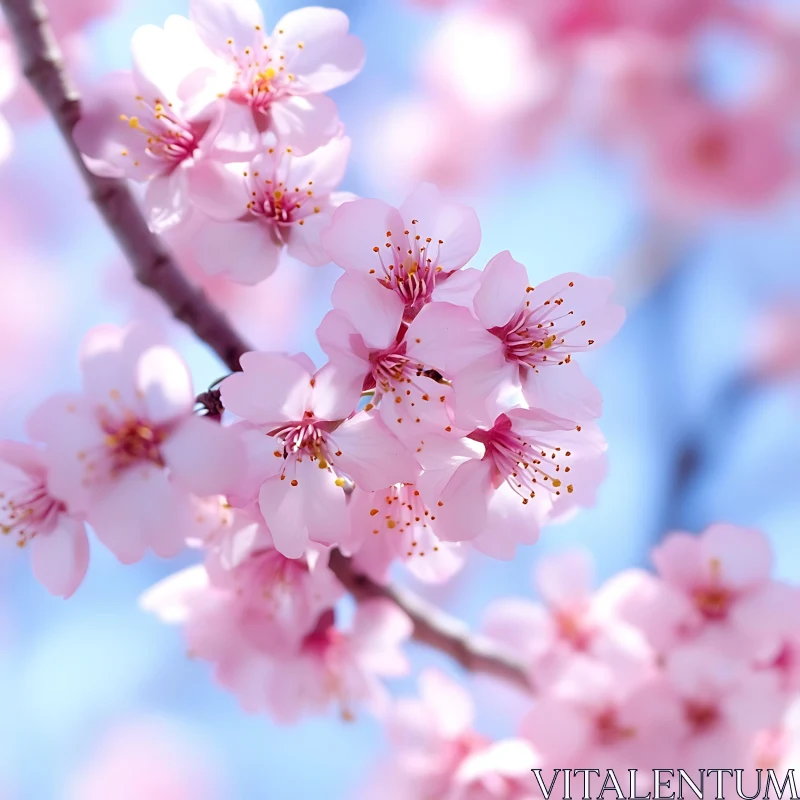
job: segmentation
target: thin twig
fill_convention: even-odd
[[[329,565],[336,576],[357,601],[378,598],[388,598],[408,614],[414,625],[413,638],[446,654],[468,671],[486,674],[503,679],[528,692],[532,691],[533,687],[529,671],[510,654],[503,652],[487,639],[471,635],[466,625],[401,587],[384,586],[355,571],[350,560],[335,549],[330,554]]]
[[[239,357],[250,348],[202,292],[189,283],[167,251],[149,230],[134,198],[123,181],[95,176],[88,170],[72,138],[72,131],[80,116],[79,97],[63,71],[61,56],[48,22],[46,9],[41,0],[0,0],[17,43],[25,74],[54,118],[98,209],[126,255],[138,280],[159,295],[176,316],[213,349],[231,370],[240,370]],[[409,615],[414,625],[414,638],[448,655],[466,669],[499,677],[525,690],[531,690],[531,682],[525,668],[484,640],[470,636],[465,625],[405,590],[379,585],[354,570],[351,561],[334,549],[330,564],[339,579],[358,601],[378,597],[392,600]],[[221,414],[222,408],[215,391],[211,390],[197,397],[210,414]]]
[[[61,54],[49,24],[46,7],[41,0],[0,0],[9,25],[14,33],[24,73],[55,120],[69,151],[79,170],[94,202],[133,268],[136,279],[159,295],[175,317],[191,328],[198,337],[212,348],[230,370],[239,370],[239,357],[250,348],[229,323],[223,314],[208,302],[203,291],[192,285],[180,270],[170,254],[157,237],[151,233],[127,184],[121,180],[96,176],[88,170],[72,138],[72,131],[80,116],[79,96],[63,70]]]

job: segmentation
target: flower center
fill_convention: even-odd
[[[400,483],[374,495],[375,505],[369,512],[373,523],[372,533],[376,535],[383,533],[393,537],[396,542],[395,549],[399,555],[409,557],[415,556],[424,557],[439,552],[440,548],[432,526],[436,517],[424,503],[417,488],[412,484],[404,484]]]
[[[243,174],[248,178],[250,197],[246,207],[251,214],[279,226],[294,224],[304,225],[307,217],[321,212],[321,207],[317,204],[312,187],[314,182],[310,179],[305,186],[288,187],[277,175],[282,171],[283,152],[275,164],[272,176],[266,177],[258,171]],[[286,155],[291,154],[291,148],[286,148]],[[269,153],[274,153],[274,148],[270,148]]]
[[[504,326],[491,329],[491,333],[503,341],[506,360],[535,368],[549,364],[559,365],[570,362],[572,352],[586,350],[594,344],[594,340],[588,338],[585,345],[567,341],[567,337],[575,331],[586,325],[586,320],[576,320],[574,310],[564,308],[565,299],[556,295],[532,307],[530,300],[526,300],[509,322]],[[569,288],[573,287],[574,283],[570,281]]]
[[[636,729],[630,726],[626,726],[622,724],[615,709],[606,709],[595,718],[595,730],[596,736],[600,744],[606,746],[613,746],[626,739],[630,739],[636,735]]]
[[[729,141],[722,131],[714,130],[708,130],[701,133],[692,143],[692,153],[695,160],[699,165],[711,171],[719,170],[727,164],[731,154],[731,146]]]
[[[266,114],[274,100],[290,93],[290,87],[296,76],[286,70],[286,54],[262,32],[261,26],[257,24],[252,44],[240,49],[232,37],[227,40],[235,73],[235,85],[231,92],[232,99],[247,103],[255,111]],[[304,43],[298,42],[295,46],[302,50]],[[284,31],[277,31],[280,36]]]
[[[198,146],[202,133],[183,120],[173,111],[171,103],[164,104],[161,100],[155,100],[150,106],[140,95],[135,98],[139,107],[139,114],[135,116],[120,115],[120,120],[147,138],[146,153],[154,159],[165,162],[170,166],[176,166],[185,160],[193,156]],[[125,150],[121,155],[128,155]]]
[[[412,320],[425,304],[429,302],[437,281],[444,268],[439,265],[440,250],[445,241],[439,239],[435,245],[431,237],[423,237],[418,231],[420,224],[418,220],[412,220],[412,228],[404,230],[402,236],[394,236],[390,230],[386,232],[386,241],[383,247],[374,246],[373,250],[378,256],[380,269],[371,269],[369,274],[376,274],[383,285],[397,293],[403,300],[406,306],[405,316],[406,320]]]
[[[17,546],[23,547],[38,534],[50,532],[55,526],[58,515],[65,511],[66,507],[63,503],[50,496],[43,482],[29,484],[9,496],[4,492],[0,492],[0,532],[6,536],[14,534]]]
[[[694,601],[696,606],[703,616],[710,620],[719,620],[725,618],[731,605],[733,599],[730,592],[724,587],[717,585],[711,585],[696,589],[693,594]]]
[[[121,421],[102,415],[100,424],[105,434],[106,457],[110,460],[110,471],[112,475],[118,474],[139,463],[149,463],[162,468],[165,463],[159,449],[166,437],[166,431],[130,414]]]
[[[698,734],[706,731],[714,725],[719,719],[719,709],[714,705],[700,701],[689,700],[684,703],[684,715],[688,723]]]
[[[343,489],[352,488],[353,482],[343,473],[336,469],[334,462],[343,452],[335,445],[330,432],[324,427],[325,423],[314,419],[310,412],[306,412],[307,418],[298,423],[293,423],[268,434],[274,436],[283,443],[283,450],[276,449],[273,456],[283,458],[284,462],[280,475],[281,481],[290,478],[292,486],[298,486],[296,471],[297,464],[307,458],[316,463],[319,469],[329,471],[336,476],[336,485]]]
[[[522,499],[523,505],[536,497],[539,490],[557,496],[562,494],[562,474],[565,480],[571,468],[561,461],[571,456],[571,450],[563,451],[560,446],[554,446],[542,440],[524,440],[513,430],[511,421],[504,413],[498,419],[494,427],[488,431],[477,429],[467,437],[486,445],[485,457],[491,460],[497,484],[505,481]],[[575,490],[572,483],[565,487],[568,494]]]

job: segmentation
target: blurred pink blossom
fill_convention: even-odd
[[[155,717],[122,719],[106,730],[92,753],[76,771],[67,784],[65,796],[66,800],[167,800],[221,800],[226,794],[212,753],[194,743],[191,736],[179,726],[164,719]]]

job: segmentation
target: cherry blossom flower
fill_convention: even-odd
[[[181,88],[193,80],[192,33],[189,22],[179,17],[169,17],[163,29],[150,24],[139,28],[132,38],[133,71],[112,73],[86,97],[82,116],[74,130],[75,142],[87,158],[89,166],[100,174],[122,176],[148,184],[145,199],[149,222],[154,231],[161,232],[182,221],[188,213],[193,197],[214,196],[224,172],[223,162],[240,162],[256,154],[259,138],[253,119],[247,110],[216,98],[201,103],[197,95],[185,98]],[[185,59],[176,59],[172,53],[185,53]]]
[[[405,306],[405,319],[410,321],[431,299],[446,300],[448,289],[455,292],[463,286],[455,273],[469,261],[477,250],[480,242],[480,226],[474,211],[464,206],[445,203],[436,188],[424,183],[409,196],[399,209],[375,199],[358,200],[341,206],[334,213],[331,226],[322,232],[321,240],[332,261],[344,269],[373,277],[383,286],[399,295]]]
[[[573,658],[581,655],[594,657],[612,667],[618,676],[639,672],[649,657],[650,648],[641,633],[615,616],[613,605],[609,606],[602,590],[592,593],[593,564],[587,552],[576,550],[542,559],[535,565],[534,582],[544,602],[540,604],[519,598],[504,598],[492,603],[485,614],[483,629],[490,637],[503,643],[512,651],[520,652],[529,666],[537,686],[545,686],[560,676]]]
[[[355,412],[361,390],[342,378],[329,366],[314,373],[308,359],[275,353],[246,353],[240,360],[243,371],[227,378],[221,385],[222,401],[225,407],[254,426],[250,438],[260,444],[262,481],[259,496],[259,504],[278,551],[289,557],[300,557],[309,541],[330,545],[344,540],[348,532],[347,497],[345,491],[355,486],[372,491],[400,482],[413,482],[421,468],[374,412]]]
[[[796,161],[783,131],[784,126],[779,118],[756,107],[735,111],[717,110],[698,100],[679,95],[669,98],[649,119],[645,133],[650,153],[654,190],[668,210],[681,212],[686,209],[732,208],[747,209],[762,205],[776,198],[787,185],[787,179],[796,173]]]
[[[494,743],[473,729],[474,710],[470,696],[462,687],[437,670],[427,668],[419,675],[419,698],[402,698],[394,702],[384,718],[392,747],[391,761],[385,764],[377,781],[390,786],[387,797],[391,800],[412,800],[422,797],[440,798],[446,800],[533,800],[535,782],[529,770],[538,763],[538,757],[528,742],[518,739]]]
[[[666,680],[653,671],[651,661],[645,661],[636,680],[629,673],[626,680],[620,680],[613,669],[606,664],[586,657],[578,657],[571,662],[560,679],[539,701],[523,722],[522,734],[531,741],[546,765],[551,768],[564,764],[580,763],[587,768],[613,769],[621,774],[630,768],[648,767],[654,757],[674,763],[670,749],[675,743],[680,727],[679,714],[669,693]]]
[[[45,456],[50,491],[65,502],[72,513],[84,514],[100,539],[124,564],[140,560],[149,546],[160,557],[176,556],[187,537],[199,531],[197,497],[224,493],[232,486],[241,457],[241,445],[231,431],[192,414],[194,398],[186,365],[173,350],[153,343],[145,329],[101,326],[90,331],[82,345],[83,394],[59,394],[44,402],[29,419],[30,436],[46,445]]]
[[[299,153],[308,153],[338,134],[341,126],[335,104],[323,93],[349,82],[359,73],[364,61],[364,45],[354,36],[348,34],[349,23],[346,14],[336,9],[311,7],[290,11],[278,21],[271,35],[267,34],[264,19],[256,0],[191,0],[190,17],[200,38],[215,56],[210,87],[213,94],[222,93],[241,106],[252,110],[259,122],[260,129],[274,132],[283,146],[292,146]]]
[[[284,250],[292,257],[311,266],[320,266],[330,261],[319,240],[320,231],[329,225],[333,211],[342,203],[355,198],[351,194],[334,191],[343,178],[350,148],[349,137],[337,137],[305,156],[294,156],[291,148],[279,149],[274,141],[249,164],[229,165],[227,173],[220,176],[219,191],[197,200],[197,205],[210,217],[187,231],[197,263],[211,275],[224,273],[240,283],[254,284],[269,276],[277,267],[280,254]]]
[[[480,283],[473,302],[476,317],[463,316],[458,327],[449,322],[454,312],[444,304],[436,304],[430,311],[432,326],[442,316],[438,334],[439,368],[452,380],[455,393],[456,422],[464,428],[474,424],[484,424],[505,408],[518,404],[520,393],[528,405],[577,421],[599,416],[601,412],[601,399],[598,391],[583,374],[572,356],[599,347],[614,336],[624,320],[624,309],[606,302],[613,286],[610,280],[569,273],[548,280],[536,287],[529,287],[526,268],[505,251],[491,260],[480,277]],[[468,347],[471,357],[466,367],[461,368]]]
[[[192,655],[216,662],[224,673],[226,665],[263,654],[271,655],[293,653],[307,634],[315,627],[320,614],[335,604],[344,591],[327,566],[327,557],[312,551],[302,559],[289,559],[274,550],[270,535],[263,524],[238,510],[226,541],[210,549],[204,565],[192,567],[170,576],[151,588],[141,599],[141,605],[167,623],[183,625],[187,645]]]
[[[244,709],[252,713],[267,711],[281,722],[293,722],[303,713],[322,713],[335,701],[344,717],[350,718],[357,703],[382,703],[385,699],[377,676],[401,676],[408,668],[400,647],[412,632],[409,618],[389,601],[370,601],[359,606],[349,633],[337,629],[332,608],[314,612],[333,603],[343,590],[321,559],[291,560],[272,550],[256,549],[225,577],[221,573],[196,567],[166,579],[149,590],[141,599],[142,606],[168,622],[182,624],[191,655],[214,663],[217,680],[237,695]]]
[[[698,642],[678,648],[669,655],[666,666],[666,673],[675,692],[684,730],[676,736],[679,749],[676,762],[697,769],[709,763],[746,763],[747,748],[755,733],[779,723],[786,702],[773,675],[752,670],[748,666],[713,647]]]
[[[469,541],[481,551],[496,558],[512,559],[517,545],[536,543],[542,523],[576,506],[592,504],[596,489],[605,473],[605,443],[598,429],[591,423],[578,425],[535,409],[515,409],[498,416],[491,428],[477,428],[467,437],[475,446],[471,457],[441,470],[430,480],[439,486],[436,511],[437,535],[445,541]]]
[[[442,329],[447,324],[453,333],[457,328],[458,312],[467,313],[465,309],[457,309],[455,319],[439,314],[431,321],[432,304],[424,309],[407,326],[403,321],[406,308],[402,298],[393,292],[388,292],[377,282],[353,273],[346,273],[337,281],[332,294],[333,310],[326,315],[317,331],[317,338],[338,374],[352,384],[352,391],[372,391],[370,406],[377,409],[387,427],[408,446],[424,466],[432,440],[454,433],[451,411],[451,390],[438,371]],[[465,340],[460,348],[465,360],[471,356]],[[455,354],[449,354],[450,365],[458,358]],[[440,459],[442,454],[435,452],[434,460]]]
[[[89,545],[84,522],[68,513],[66,505],[50,493],[47,480],[47,471],[41,451],[32,446],[14,442],[0,442],[0,532],[20,548],[30,545],[33,572],[38,581],[52,594],[67,598],[75,592],[83,580],[89,563]]]
[[[459,543],[441,541],[436,534],[436,507],[429,508],[415,484],[397,484],[375,492],[355,491],[350,506],[351,532],[347,545],[351,552],[355,551],[353,562],[357,569],[381,583],[386,582],[390,566],[397,560],[403,563],[418,580],[434,583],[446,582],[463,567],[467,553],[466,548]]]

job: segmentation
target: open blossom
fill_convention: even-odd
[[[261,523],[237,511],[226,547],[210,549],[204,565],[192,567],[170,576],[151,588],[142,599],[142,605],[166,622],[183,624],[186,644],[193,655],[217,663],[220,674],[227,674],[247,660],[264,654],[274,656],[293,652],[315,626],[320,615],[337,601],[344,591],[327,566],[327,558],[315,551],[300,559],[288,559],[275,550],[268,532]]]
[[[240,443],[230,430],[193,415],[194,396],[187,368],[175,351],[152,342],[145,329],[101,326],[90,331],[82,345],[83,393],[55,395],[40,406],[29,419],[30,436],[46,445],[44,455],[50,491],[65,502],[72,513],[84,515],[102,541],[124,564],[141,560],[149,546],[159,556],[172,557],[182,548],[185,538],[198,531],[198,497],[225,493],[231,486],[241,459]]]
[[[675,737],[678,747],[677,762],[696,769],[710,763],[719,763],[723,760],[737,764],[746,764],[747,749],[758,731],[771,728],[780,722],[786,699],[779,687],[774,675],[753,669],[746,663],[700,641],[679,647],[668,656],[665,670],[674,696],[673,704],[679,711],[682,729]]]
[[[437,535],[447,541],[469,541],[481,551],[501,559],[513,559],[516,544],[533,544],[538,540],[540,525],[576,506],[592,504],[596,489],[605,473],[605,443],[598,429],[591,423],[577,425],[539,410],[518,408],[498,416],[491,427],[474,429],[467,438],[474,446],[471,457],[452,463],[433,479],[438,484]]]
[[[257,149],[259,134],[249,112],[216,97],[201,102],[197,95],[186,97],[182,87],[192,82],[191,61],[175,58],[174,53],[191,52],[191,25],[180,17],[170,17],[162,28],[149,24],[138,29],[132,39],[133,71],[111,73],[86,98],[82,115],[74,130],[75,141],[93,169],[102,175],[112,174],[148,184],[144,200],[150,226],[155,232],[161,232],[184,220],[194,199],[216,194],[225,162],[239,162],[253,156]]]
[[[656,193],[670,210],[714,208],[751,208],[765,204],[778,197],[796,171],[796,160],[784,130],[785,122],[775,113],[756,107],[735,111],[714,108],[698,99],[679,94],[664,100],[648,118],[645,130]]]
[[[30,445],[6,441],[0,443],[0,533],[21,548],[30,546],[33,572],[36,578],[50,593],[67,598],[74,593],[84,578],[89,563],[89,546],[84,522],[68,513],[66,506],[61,500],[51,494],[48,486],[46,466],[40,450]]]
[[[242,371],[227,378],[221,386],[223,406],[252,425],[250,439],[256,441],[262,456],[260,465],[262,480],[259,496],[260,507],[278,550],[288,557],[301,557],[309,541],[330,545],[345,540],[349,530],[346,491],[354,486],[372,491],[400,482],[413,482],[421,470],[419,465],[385,426],[375,412],[355,412],[361,389],[342,379],[330,365],[315,373],[307,358],[252,352],[241,357]]]
[[[305,156],[295,156],[291,148],[279,148],[274,139],[248,164],[231,164],[220,177],[219,191],[204,197],[196,203],[210,219],[204,219],[198,229],[188,231],[194,256],[202,268],[211,275],[223,273],[240,283],[254,284],[269,276],[276,268],[282,251],[311,266],[320,266],[330,261],[319,240],[321,230],[329,225],[333,211],[343,202],[354,199],[353,195],[335,191],[344,174],[350,149],[350,138],[337,137]]]
[[[398,484],[372,492],[355,490],[350,505],[351,532],[346,549],[354,551],[353,562],[357,570],[381,583],[386,582],[391,565],[396,561],[403,563],[418,580],[434,583],[444,582],[458,572],[465,563],[467,550],[461,543],[441,541],[436,533],[436,506],[430,509],[416,484]]]
[[[361,69],[364,59],[364,46],[356,37],[348,34],[349,20],[342,10],[312,7],[290,11],[278,21],[271,34],[267,33],[264,18],[256,0],[191,0],[190,16],[198,35],[214,55],[214,59],[205,66],[212,76],[208,81],[210,93],[225,95],[236,104],[252,111],[261,130],[273,131],[282,145],[292,146],[300,153],[307,153],[322,145],[341,131],[335,103],[323,93],[349,82]]]
[[[401,675],[409,668],[400,648],[411,633],[411,622],[403,612],[387,601],[370,601],[359,606],[349,632],[337,629],[332,605],[343,591],[322,557],[313,554],[304,559],[287,559],[272,549],[258,546],[226,575],[218,569],[193,568],[166,579],[149,590],[141,599],[142,606],[167,622],[182,624],[191,655],[214,663],[217,681],[236,694],[243,708],[251,713],[267,711],[280,722],[292,722],[305,713],[323,713],[334,702],[346,718],[350,718],[357,704],[384,702],[383,691],[377,677]]]
[[[529,666],[537,685],[542,686],[559,677],[572,659],[578,656],[590,655],[614,666],[617,676],[629,671],[636,673],[648,659],[649,647],[641,633],[615,616],[605,599],[603,589],[592,592],[593,564],[587,552],[576,550],[543,559],[536,564],[534,582],[543,600],[541,604],[520,598],[503,598],[492,603],[486,612],[483,628],[490,637],[505,644],[512,651],[519,652]]]
[[[423,797],[441,800],[532,800],[534,781],[529,769],[538,764],[538,757],[528,742],[518,739],[495,743],[473,729],[474,711],[471,699],[466,690],[437,670],[427,668],[419,677],[419,698],[400,698],[390,708],[385,717],[392,749],[391,758],[374,781],[387,786],[386,796],[392,800],[416,800]],[[387,770],[391,780],[386,780]]]
[[[498,412],[518,403],[520,393],[529,406],[544,409],[554,414],[578,421],[600,416],[601,399],[596,388],[583,374],[573,356],[599,347],[614,336],[624,320],[624,309],[607,302],[613,285],[610,280],[569,273],[558,276],[534,287],[529,286],[526,268],[505,251],[492,259],[480,276],[480,283],[473,300],[475,316],[462,315],[462,323],[457,326],[442,321],[440,335],[441,369],[453,382],[456,400],[456,422],[464,427],[493,419]],[[451,317],[455,312],[444,304],[437,304],[429,312],[432,317]]]
[[[371,406],[375,407],[386,425],[412,450],[424,466],[428,456],[428,445],[438,437],[452,433],[453,421],[448,401],[451,397],[451,389],[441,379],[437,364],[445,325],[451,325],[450,332],[455,333],[457,321],[437,315],[431,323],[430,313],[432,306],[425,307],[408,325],[403,322],[406,306],[396,293],[388,292],[376,282],[352,273],[345,273],[335,285],[332,296],[333,310],[328,313],[317,330],[317,338],[339,376],[351,383],[353,391],[372,391]],[[468,358],[466,342],[462,342],[460,351]]]
[[[448,291],[457,292],[464,287],[456,273],[473,257],[480,243],[480,225],[473,209],[445,202],[433,185],[423,184],[409,196],[399,209],[377,199],[365,199],[343,204],[334,214],[331,226],[322,232],[322,243],[332,260],[341,267],[375,279],[383,286],[400,297],[405,307],[404,319],[411,320],[431,299],[446,300]]]

